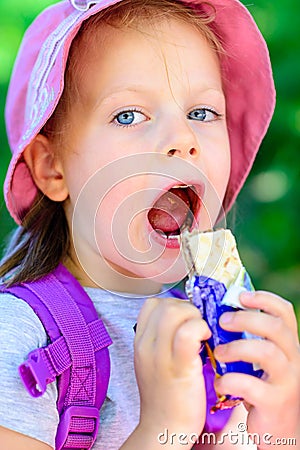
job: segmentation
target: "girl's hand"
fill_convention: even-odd
[[[243,293],[240,298],[242,305],[253,310],[225,313],[221,318],[220,323],[224,329],[232,331],[246,331],[264,338],[263,340],[241,340],[217,347],[214,354],[218,360],[225,362],[241,360],[259,364],[265,372],[262,380],[246,374],[231,373],[223,376],[216,382],[216,390],[222,394],[230,394],[244,398],[246,406],[249,412],[247,421],[248,433],[258,433],[260,437],[259,449],[270,448],[270,443],[276,445],[276,438],[279,445],[289,438],[298,439],[296,445],[300,446],[300,350],[296,317],[291,303],[273,294],[265,292],[257,292],[253,293]],[[297,448],[295,444],[290,447],[286,445],[285,449],[292,448]]]
[[[152,298],[146,301],[140,313],[137,326],[135,342],[135,371],[141,399],[140,428],[149,436],[153,437],[151,449],[155,447],[154,439],[158,443],[158,435],[168,429],[169,436],[176,432],[171,449],[182,448],[177,442],[179,434],[201,433],[205,422],[206,406],[206,399],[204,379],[202,373],[202,365],[199,353],[202,341],[209,338],[211,334],[207,325],[202,319],[199,310],[188,302],[171,298],[165,299]],[[162,448],[160,443],[157,448]]]

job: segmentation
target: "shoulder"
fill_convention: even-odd
[[[16,340],[21,335],[27,339],[25,341],[23,338],[21,343],[18,339],[18,345],[23,345],[27,348],[35,345],[35,348],[43,346],[47,344],[47,337],[46,332],[39,318],[28,304],[23,300],[9,293],[3,292],[5,293],[0,293],[0,334],[2,342],[5,340],[5,336],[10,338],[10,342],[15,336]]]
[[[1,342],[0,363],[0,425],[6,428],[42,441],[54,447],[54,443],[58,420],[58,415],[56,407],[57,389],[55,382],[48,385],[46,393],[42,397],[32,398],[24,388],[19,377],[18,370],[19,365],[25,361],[29,353],[33,350],[47,345],[47,334],[41,322],[30,306],[23,300],[7,293],[0,293],[0,338]]]
[[[29,353],[39,347],[46,346],[48,340],[46,332],[41,322],[30,306],[25,301],[7,293],[0,293],[0,339],[1,343],[0,362],[0,384],[4,373],[8,376],[18,377],[18,366],[26,360]]]

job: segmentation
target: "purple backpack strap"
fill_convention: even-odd
[[[81,449],[91,449],[98,434],[99,420],[99,411],[106,396],[110,373],[110,363],[108,347],[112,342],[102,321],[99,317],[91,300],[78,282],[63,265],[59,265],[52,273],[36,281],[25,283],[7,288],[1,286],[1,291],[8,292],[25,301],[29,304],[42,322],[51,342],[47,347],[34,350],[28,355],[28,359],[18,368],[21,378],[28,392],[34,397],[38,397],[44,394],[47,384],[53,382],[58,376],[58,394],[57,407],[60,417],[56,438],[56,450],[76,448]]]
[[[203,432],[212,432],[216,433],[222,430],[230,418],[233,411],[229,409],[225,410],[219,410],[214,413],[211,413],[211,409],[216,403],[217,399],[217,395],[214,388],[214,383],[215,373],[210,361],[207,357],[206,362],[203,366],[203,374],[205,382],[206,394],[206,419],[204,428]],[[187,300],[187,296],[182,290],[178,289],[171,289],[169,292],[175,297]]]

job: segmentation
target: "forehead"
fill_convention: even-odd
[[[151,24],[142,23],[130,28],[117,28],[102,24],[90,40],[88,34],[82,40],[73,57],[84,70],[81,70],[81,89],[85,89],[85,94],[98,95],[104,96],[111,92],[134,86],[145,87],[150,86],[163,89],[164,84],[180,85],[186,89],[195,87],[222,90],[222,84],[219,60],[216,50],[199,29],[178,19],[163,20]],[[101,91],[96,94],[95,90]]]

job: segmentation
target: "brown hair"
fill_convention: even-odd
[[[56,109],[41,131],[41,133],[53,141],[57,149],[66,144],[63,137],[68,134],[69,123],[64,119],[69,116],[73,103],[83,101],[80,95],[80,78],[82,69],[80,63],[80,58],[76,57],[85,45],[92,45],[97,44],[99,37],[98,31],[103,24],[112,27],[120,29],[129,28],[142,29],[141,25],[146,22],[154,25],[158,20],[169,19],[177,19],[193,26],[200,31],[212,48],[218,53],[222,52],[222,46],[213,27],[214,16],[215,12],[213,6],[207,2],[199,0],[199,3],[187,4],[177,0],[123,0],[92,16],[83,23],[71,46],[65,72],[65,87]],[[70,254],[70,234],[62,203],[52,201],[48,198],[39,193],[33,206],[23,221],[22,226],[15,231],[0,267],[0,277],[4,277],[5,281],[8,285],[37,279],[49,273]]]

